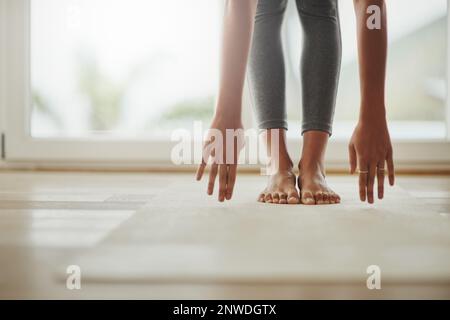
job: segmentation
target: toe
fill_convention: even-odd
[[[280,198],[279,203],[282,204],[287,204],[287,194],[285,193],[280,193]]]
[[[315,193],[315,198],[316,204],[320,204],[318,205],[324,204],[323,195],[323,193],[322,192],[319,192]]]
[[[265,194],[263,193],[261,193],[258,198],[258,202],[264,202],[265,196]]]
[[[299,196],[297,192],[298,191],[291,191],[288,196],[287,203],[290,204],[298,204],[299,202]]]
[[[330,204],[330,194],[328,192],[324,192],[323,195],[323,203],[326,204]]]
[[[334,204],[335,203],[337,204],[340,203],[340,199],[339,195],[334,192],[333,193]]]
[[[338,194],[334,193],[333,192],[334,203],[336,204],[340,203],[340,198]]]
[[[330,204],[335,204],[336,202],[336,194],[332,193],[331,193],[329,198]]]
[[[278,203],[279,203],[280,198],[278,193],[272,193],[272,202],[277,204]]]
[[[302,193],[302,203],[306,205],[314,205],[316,203],[314,198],[311,192],[307,191],[303,192]]]
[[[266,194],[265,197],[265,199],[264,199],[266,203],[271,203],[273,202],[271,194]]]

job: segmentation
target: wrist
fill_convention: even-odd
[[[242,123],[241,118],[242,118],[241,113],[241,104],[237,103],[218,103],[216,109],[213,120],[213,123],[233,123],[238,124]]]
[[[374,115],[360,115],[360,116],[358,120],[359,123],[365,125],[372,125],[387,124],[387,119],[385,115],[376,114]]]
[[[212,126],[215,127],[221,127],[225,125],[229,128],[235,128],[242,127],[242,123],[241,116],[240,114],[222,113],[216,113],[212,121]]]
[[[376,113],[378,114],[361,114],[359,117],[358,122],[362,124],[374,124],[387,123],[387,119],[385,114],[380,114]]]
[[[386,109],[384,103],[368,103],[362,102],[360,110],[359,119],[359,121],[364,123],[379,122],[386,122]]]

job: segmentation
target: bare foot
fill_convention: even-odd
[[[301,160],[299,167],[299,175],[298,182],[301,195],[301,203],[308,205],[325,204],[336,204],[340,203],[340,199],[339,195],[334,192],[328,185],[326,181],[324,172],[320,163],[316,163],[302,164]]]
[[[329,136],[327,133],[318,131],[309,131],[304,134],[304,140],[302,158],[299,164],[299,172],[298,185],[300,190],[301,202],[306,205],[327,204],[336,204],[340,203],[340,198],[328,185],[325,178],[324,157],[327,143]]]
[[[296,177],[293,171],[293,164],[287,151],[286,143],[285,130],[283,129],[270,129],[265,132],[265,139],[267,151],[270,161],[270,173],[267,186],[259,196],[257,201],[261,202],[279,204],[298,204],[300,201],[298,192],[296,186]]]
[[[292,170],[283,170],[269,176],[268,185],[260,195],[258,199],[259,202],[262,202],[278,204],[299,204],[299,196],[296,187],[296,177]]]

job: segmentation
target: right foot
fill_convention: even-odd
[[[270,173],[267,186],[259,196],[257,201],[261,202],[279,204],[298,204],[300,201],[298,192],[296,186],[296,177],[293,171],[293,164],[288,153],[286,143],[286,135],[284,129],[270,129],[265,132],[266,147],[270,161],[270,165],[268,167]],[[273,138],[277,138],[278,141],[272,141]]]
[[[283,170],[269,176],[268,184],[264,191],[260,195],[258,199],[259,203],[260,202],[279,204],[299,204],[299,195],[296,188],[296,178],[294,173],[290,170]]]

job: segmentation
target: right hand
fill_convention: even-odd
[[[202,161],[198,168],[196,176],[197,181],[200,181],[202,178],[209,159],[211,158],[210,165],[209,181],[207,189],[207,194],[212,196],[214,189],[215,181],[218,173],[219,177],[219,187],[218,200],[221,202],[232,198],[236,177],[239,154],[244,145],[244,136],[242,124],[240,120],[228,119],[216,116],[211,125],[205,140],[203,144]],[[227,131],[233,130],[235,135],[227,137]],[[227,160],[227,150],[233,154],[228,154]]]

